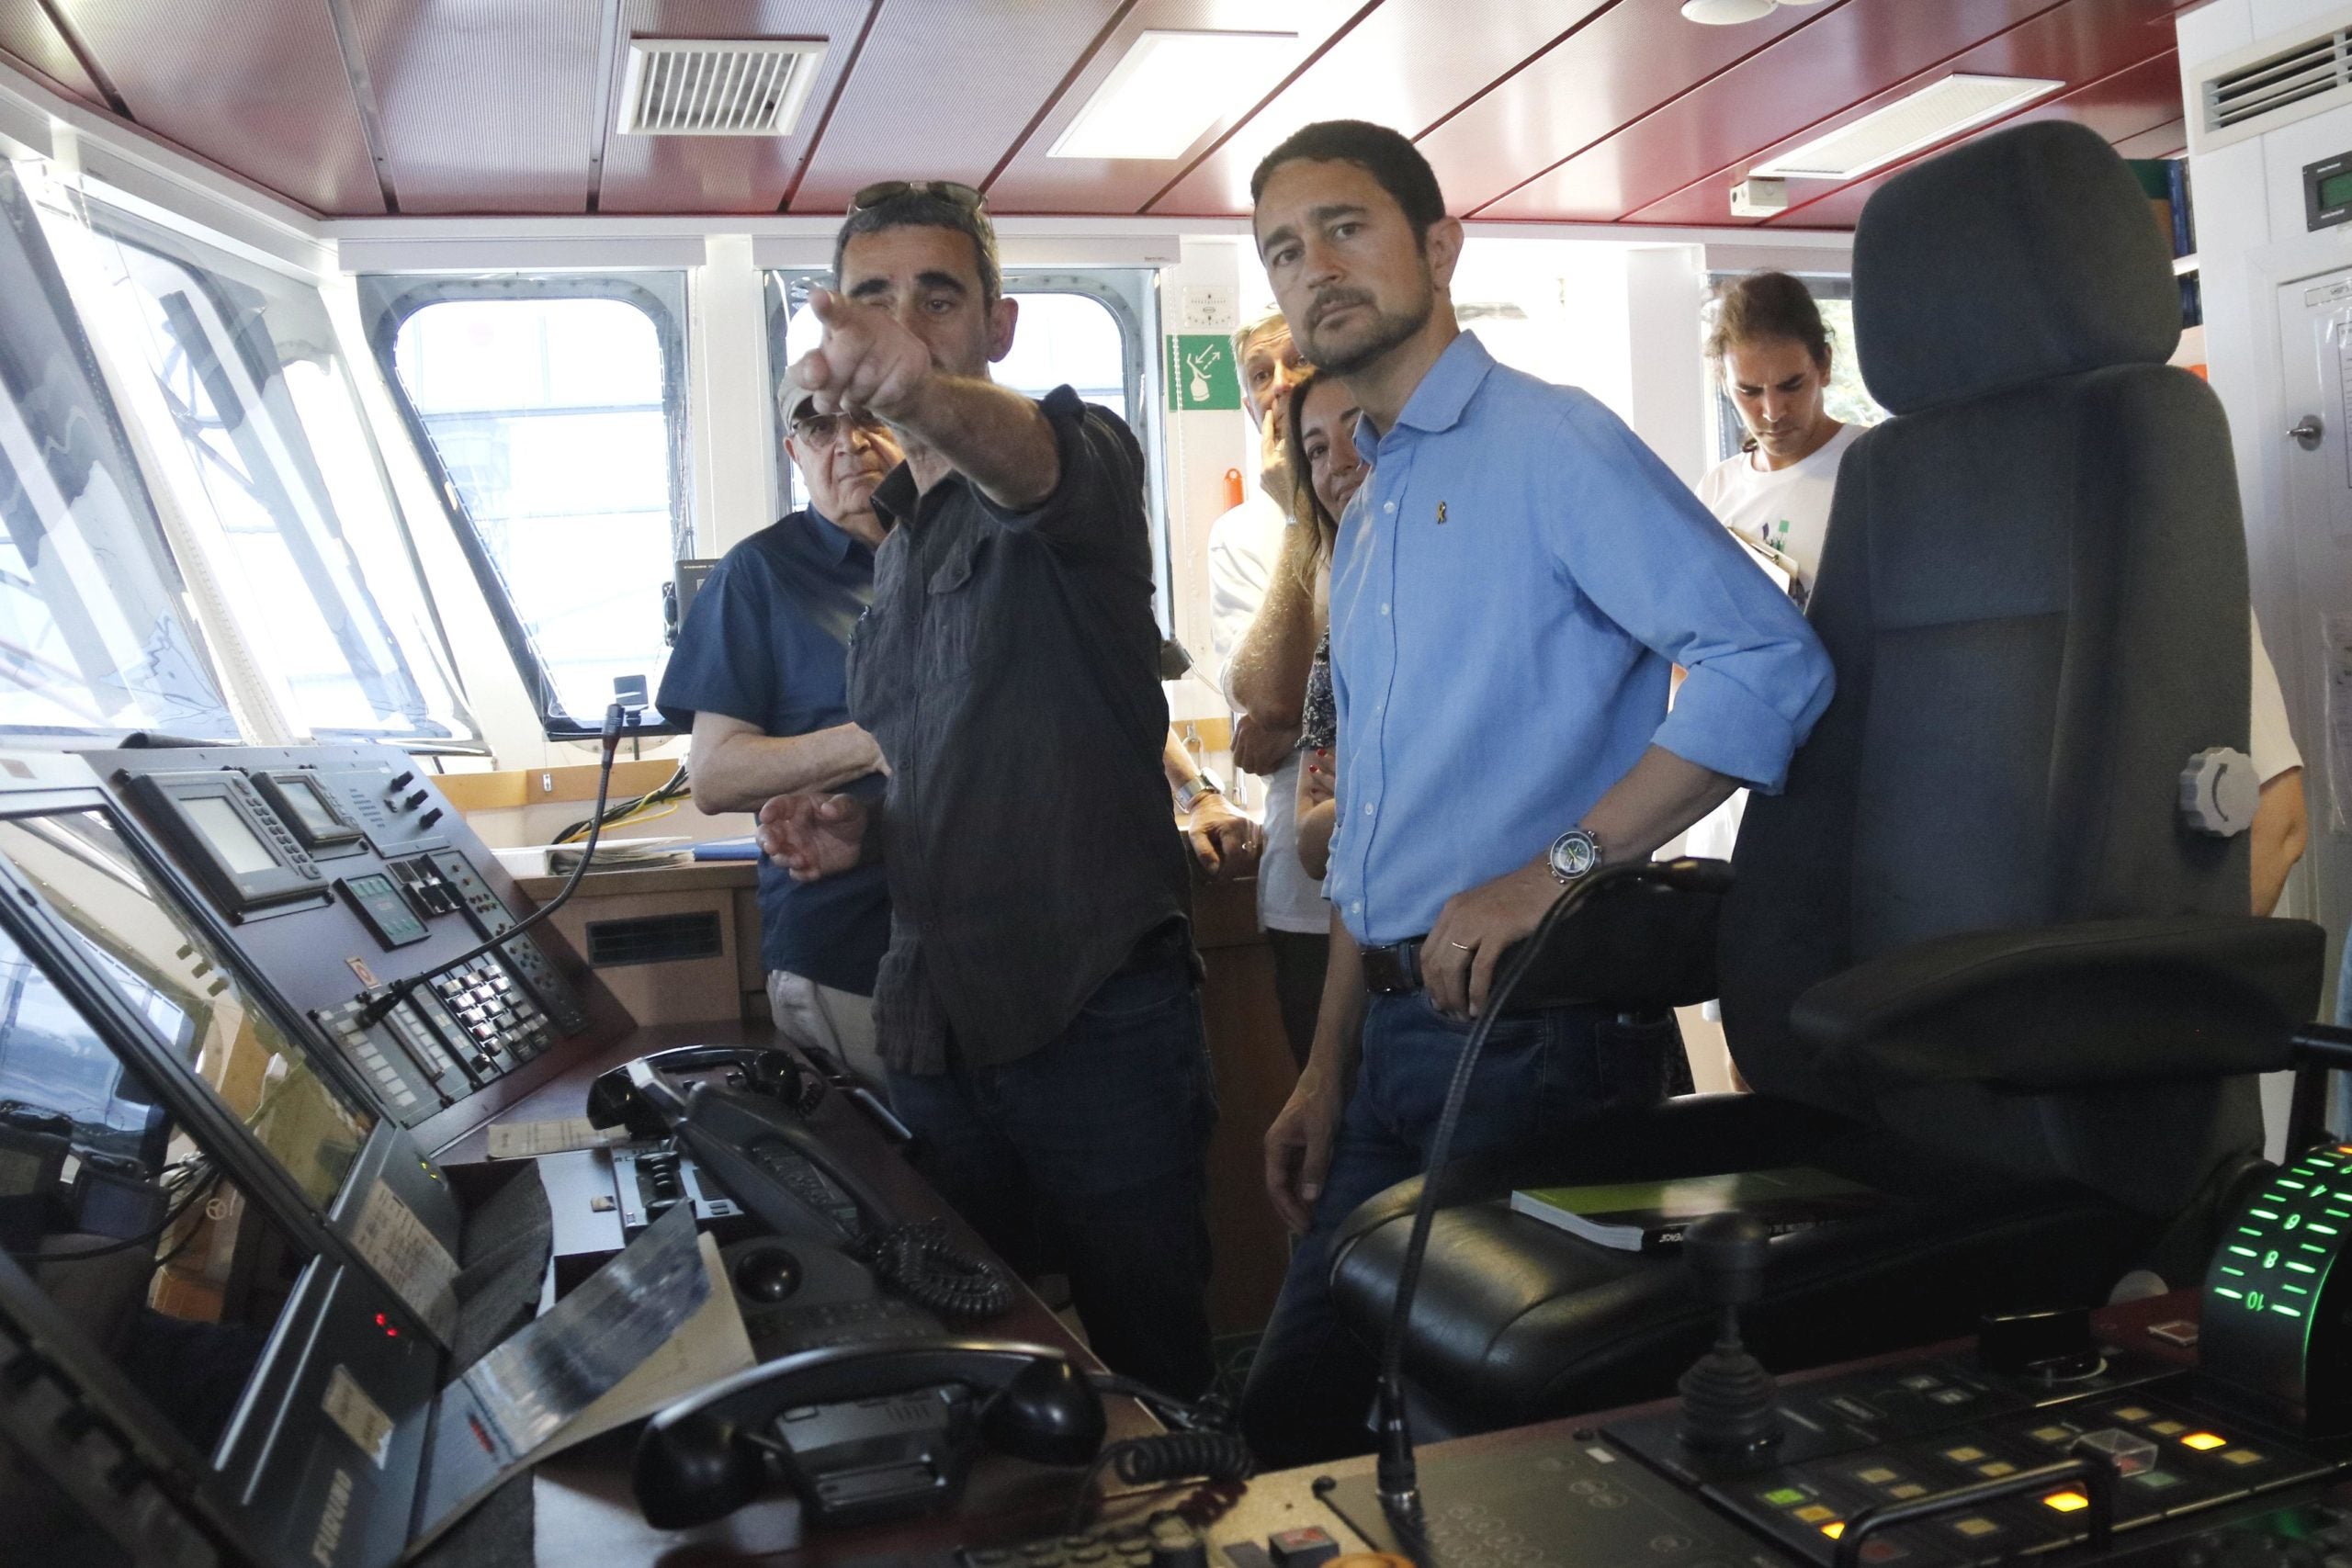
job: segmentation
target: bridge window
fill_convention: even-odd
[[[206,651],[185,615],[186,586],[165,544],[157,513],[28,194],[17,172],[0,164],[0,731],[12,735],[108,735],[147,728],[198,739],[234,739],[238,732]]]
[[[385,362],[439,478],[479,579],[551,738],[595,734],[618,680],[641,676],[650,694],[666,666],[662,593],[676,558],[690,553],[682,462],[685,434],[682,274],[449,279],[378,276],[362,279],[362,302],[377,353]]]
[[[234,625],[235,642],[290,730],[322,739],[367,739],[472,747],[477,732],[447,671],[451,664],[379,455],[365,427],[323,299],[316,288],[96,200],[81,197],[42,203],[41,213],[89,328],[116,374],[125,413],[143,434],[148,472],[171,499],[189,558],[198,561]]]

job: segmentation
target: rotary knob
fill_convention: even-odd
[[[2215,747],[2194,755],[2181,773],[2179,783],[2179,810],[2184,825],[2199,834],[2227,839],[2245,832],[2251,827],[2259,802],[2260,784],[2249,756],[2234,748]]]

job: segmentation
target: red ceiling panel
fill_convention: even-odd
[[[2116,143],[2116,151],[2124,157],[2135,159],[2171,158],[2184,155],[2186,149],[2185,119],[2177,118],[2166,124]]]
[[[1856,0],[1762,51],[1475,214],[1490,219],[1613,220],[1676,190],[1696,170],[1713,170],[1742,159],[1758,146],[1802,132],[1893,82],[1923,71],[2064,0],[1946,0],[1939,5],[1893,6]]]
[[[793,212],[842,213],[854,190],[880,179],[909,177],[948,178],[978,186],[1020,141],[1023,129],[1122,7],[1121,0],[1027,0],[1013,8],[973,4],[970,0],[881,0],[881,7],[850,81],[792,198]]]
[[[135,118],[148,130],[300,204],[330,215],[380,215],[385,209],[328,8],[318,0],[78,0],[72,12],[97,65],[115,84]]]
[[[790,138],[607,135],[599,208],[605,213],[697,212],[725,213],[772,212],[779,207],[840,83],[869,12],[869,0],[626,0],[622,44],[610,66],[616,104],[626,70],[627,39],[632,36],[678,38],[825,38],[830,46],[814,87]]]
[[[1841,6],[1781,7],[1763,20],[1734,28],[1694,25],[1679,15],[1679,0],[1619,0],[1612,7],[1420,141],[1454,212],[1475,211],[1534,174],[1581,152],[1708,77],[1792,31],[1816,25]]]
[[[2159,128],[2180,113],[2180,85],[2177,55],[2170,49],[2121,72],[2033,107],[1985,129],[1998,129],[2052,119],[2067,119],[2088,125],[2113,144]],[[1772,227],[1851,229],[1869,197],[1888,179],[1952,143],[1946,143],[1861,180],[1839,186],[1770,220]]]
[[[1058,159],[1046,156],[1053,143],[1121,59],[1137,34],[1148,29],[1277,30],[1297,34],[1283,65],[1267,73],[1264,90],[1270,92],[1368,6],[1365,0],[1295,0],[1273,9],[1260,0],[1140,0],[1117,23],[1102,48],[1069,85],[989,188],[991,204],[1001,210],[1050,213],[1136,213],[1141,211],[1185,161]],[[1202,135],[1194,149],[1204,148],[1238,122],[1238,116],[1222,120]]]
[[[1704,175],[1687,186],[1648,205],[1627,209],[1634,222],[1716,225],[1756,221],[1731,218],[1728,193],[1751,166],[1954,72],[2040,77],[2083,85],[2106,78],[2159,54],[2170,59],[2174,35],[2168,17],[2177,7],[2177,0],[2069,0],[1968,51],[1905,79],[1883,76],[1883,89],[1852,104],[1851,109],[1798,129]],[[2165,98],[2170,108],[2126,128],[2130,134],[2180,116],[2179,85],[2176,78]],[[1824,194],[1818,183],[1799,181],[1792,184],[1792,199],[1802,202]]]
[[[1223,144],[1182,176],[1149,209],[1158,214],[1225,215],[1250,209],[1249,182],[1258,162],[1294,130],[1326,118],[1373,118],[1416,136],[1600,9],[1609,0],[1570,0],[1565,4],[1535,6],[1523,0],[1385,0],[1376,11],[1341,37],[1269,106],[1239,127]]]
[[[59,31],[36,0],[0,0],[0,51],[45,75],[63,89],[103,108],[103,95],[85,72]]]
[[[585,4],[548,6],[542,0],[470,0],[464,6],[419,6],[412,0],[349,0],[382,122],[395,192],[403,213],[468,212],[575,213],[586,210],[595,133],[595,91],[600,73],[600,7]]]

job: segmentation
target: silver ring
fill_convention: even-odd
[[[1466,944],[1457,942],[1450,941],[1449,945],[1465,952],[1476,951],[1472,944]]]

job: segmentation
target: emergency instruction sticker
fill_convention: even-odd
[[[322,1412],[381,1470],[385,1467],[395,1427],[382,1408],[365,1392],[344,1366],[338,1364],[334,1370],[322,1402]]]
[[[454,1291],[458,1262],[389,1186],[379,1183],[370,1193],[360,1213],[350,1239],[361,1257],[424,1322],[429,1331],[444,1345],[448,1344],[457,1323],[458,1304]]]

